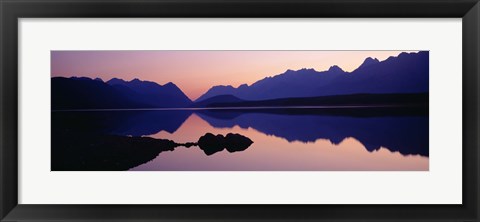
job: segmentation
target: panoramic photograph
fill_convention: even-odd
[[[51,51],[51,171],[429,171],[429,51],[334,51],[164,50],[107,50],[85,51]]]

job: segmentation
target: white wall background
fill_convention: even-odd
[[[19,99],[19,204],[150,204],[217,203],[222,204],[245,203],[257,203],[376,204],[460,204],[462,192],[462,118],[461,19],[30,19],[26,18],[19,21],[19,80],[20,84]],[[430,172],[50,172],[50,50],[158,50],[162,49],[231,50],[430,50]]]

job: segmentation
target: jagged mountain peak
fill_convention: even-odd
[[[126,84],[126,81],[122,79],[118,78],[113,78],[108,81],[106,83],[110,85],[125,84]]]
[[[369,57],[365,59],[364,62],[358,67],[361,68],[365,67],[375,64],[380,63],[380,61],[376,58]]]
[[[331,66],[328,70],[330,72],[346,72],[338,66],[336,65]]]

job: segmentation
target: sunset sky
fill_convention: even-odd
[[[162,85],[173,81],[190,99],[196,99],[214,85],[231,85],[236,87],[244,83],[251,84],[268,76],[272,76],[283,73],[288,69],[297,70],[303,68],[313,68],[318,71],[326,70],[333,65],[337,65],[346,71],[353,71],[368,57],[378,58],[381,62],[390,56],[396,56],[403,51],[162,51],[51,51],[51,73],[52,77],[62,76],[69,77],[75,76],[80,77],[102,78],[105,82],[115,77],[129,81],[135,78],[156,82]]]

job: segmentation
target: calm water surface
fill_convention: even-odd
[[[195,142],[206,133],[220,134],[237,133],[250,138],[254,143],[245,150],[231,153],[225,150],[207,156],[199,147],[177,147],[172,151],[163,151],[153,158],[142,162],[129,169],[133,171],[264,171],[328,171],[393,170],[424,171],[429,170],[428,116],[417,114],[402,115],[379,112],[327,112],[322,109],[309,109],[282,110],[160,110],[138,111],[100,111],[78,112],[53,112],[52,141],[61,140],[60,135],[68,134],[97,133],[103,135],[138,136],[172,140],[178,143]],[[51,149],[68,149],[68,142],[64,142],[57,146]],[[52,162],[62,157],[54,156]]]

